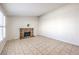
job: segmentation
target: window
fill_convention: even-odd
[[[4,39],[5,37],[5,17],[1,11],[0,13],[0,41]]]

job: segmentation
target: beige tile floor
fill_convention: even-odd
[[[79,53],[79,46],[77,46],[63,42],[57,40],[51,39],[41,36],[35,36],[37,37],[28,38],[21,40],[20,39],[14,40],[8,40],[1,54],[2,55],[78,55]]]

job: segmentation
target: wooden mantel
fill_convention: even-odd
[[[30,32],[30,37],[33,37],[33,28],[20,28],[20,39],[24,39],[24,32]]]

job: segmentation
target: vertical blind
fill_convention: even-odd
[[[2,41],[5,37],[5,18],[4,14],[0,11],[0,41]]]

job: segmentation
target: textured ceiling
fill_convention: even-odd
[[[54,10],[63,6],[63,5],[67,5],[63,3],[3,3],[2,6],[3,7],[5,11],[8,16],[39,16],[44,14],[50,11],[54,11]]]

